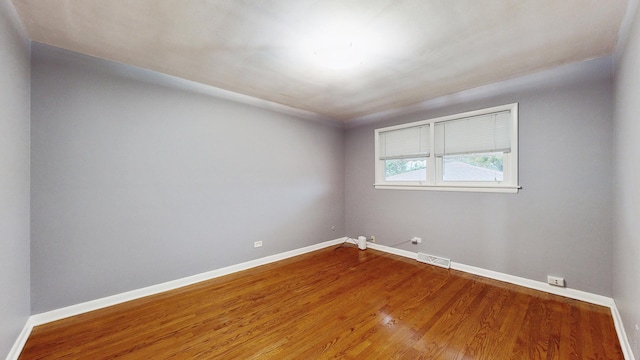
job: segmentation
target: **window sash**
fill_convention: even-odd
[[[511,115],[510,111],[502,111],[502,112],[487,114],[478,116],[439,122],[435,124],[435,155],[439,157],[446,155],[455,155],[479,153],[499,152],[503,152],[507,153],[511,151]]]
[[[416,126],[382,132],[379,133],[379,159],[383,160],[401,159],[430,157],[430,125],[422,125]]]

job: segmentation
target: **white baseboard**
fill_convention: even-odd
[[[367,248],[369,248],[396,255],[413,259],[416,259],[417,253],[412,252],[405,250],[377,244],[378,243],[367,242]],[[347,238],[346,241],[347,243],[356,244],[357,246],[356,240],[352,238]]]
[[[24,327],[7,355],[6,360],[14,360],[18,358],[34,326],[30,318],[29,318],[26,323]]]
[[[344,242],[348,239],[344,237],[301,248],[269,256],[195,275],[147,287],[94,300],[30,316],[22,331],[5,360],[17,360],[34,326],[40,325],[73,316],[144,297],[179,288],[226,275],[300,255]]]
[[[635,360],[622,320],[613,298],[608,297],[570,288],[564,288],[552,286],[544,282],[538,281],[481,268],[454,262],[451,262],[451,269],[465,272],[533,289],[582,301],[610,308],[615,327],[625,360]],[[377,244],[368,244],[373,249],[413,259],[417,259],[417,253]]]
[[[417,253],[412,252],[405,250],[395,248],[377,244],[375,243],[369,243],[368,246],[373,249],[378,250],[396,255],[405,257],[410,258],[415,260],[417,257]]]
[[[5,360],[17,360],[34,326],[39,325],[103,308],[182,287],[259,266],[282,260],[345,242],[356,243],[353,239],[344,237],[317,244],[218,269],[208,272],[135,290],[58,309],[43,313],[33,315],[27,320],[26,324]],[[608,307],[611,309],[613,320],[623,352],[626,360],[635,360],[620,315],[612,298],[573,289],[554,287],[546,283],[454,262],[451,262],[451,269],[457,270],[505,282],[570,298]],[[368,248],[412,259],[417,259],[417,253],[374,243],[368,243]]]
[[[623,353],[626,360],[635,360],[634,353],[633,355],[632,347],[626,334],[626,331],[623,324],[621,316],[617,308],[614,304],[611,308],[612,315],[614,323],[618,336]]]
[[[545,282],[537,281],[525,278],[485,269],[458,263],[452,261],[451,268],[453,269],[505,282],[533,289],[590,303],[608,307],[610,307],[615,304],[612,298],[583,291],[569,288],[553,286]]]
[[[591,303],[608,307],[615,305],[612,298],[574,289],[552,286],[546,283],[503,273],[463,264],[451,261],[451,269],[473,274],[537,290]],[[417,259],[417,253],[377,244],[369,244],[370,248],[413,259]]]
[[[82,303],[51,311],[34,315],[30,318],[35,326],[69,317],[110,306],[175,289],[190,285],[222,276],[245,270],[296,256],[338,244],[346,240],[344,237],[317,244],[261,258],[199,274],[163,283]]]

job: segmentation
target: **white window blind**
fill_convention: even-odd
[[[511,152],[511,134],[510,130],[511,118],[511,114],[509,110],[495,113],[461,119],[440,122],[435,124],[435,150],[436,156],[494,152]]]
[[[379,160],[399,159],[422,157],[428,157],[430,152],[429,133],[429,125],[418,126],[387,131],[379,133]]]

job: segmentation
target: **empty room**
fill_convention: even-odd
[[[338,1],[334,0],[70,1],[0,0],[0,358],[24,359],[640,359],[640,139],[640,18],[637,0]]]

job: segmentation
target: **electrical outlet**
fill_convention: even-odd
[[[564,278],[553,276],[548,275],[547,278],[547,282],[551,285],[562,287],[565,287],[565,282]]]
[[[374,243],[376,242],[376,238],[375,235],[371,235],[370,238],[370,242]]]
[[[422,242],[422,239],[419,237],[413,237],[411,240],[412,243],[417,244]]]
[[[261,241],[255,241],[254,244],[254,248],[261,247],[263,246],[263,242]]]

